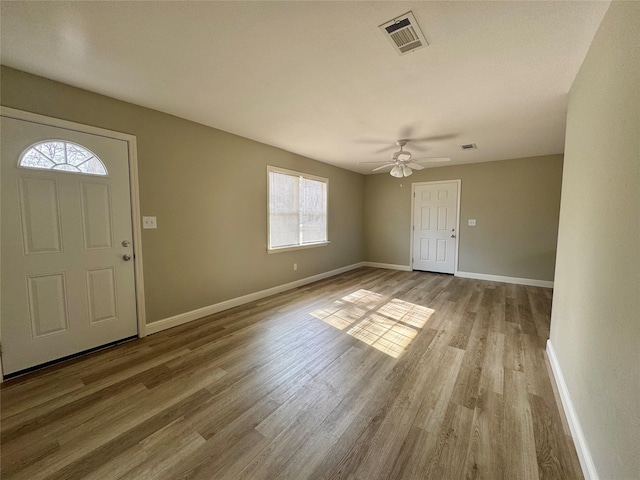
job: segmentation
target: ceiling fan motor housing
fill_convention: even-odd
[[[392,157],[394,161],[401,161],[405,162],[410,160],[412,156],[410,152],[402,150],[399,151],[394,153]]]

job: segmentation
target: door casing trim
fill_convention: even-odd
[[[0,106],[0,116],[36,123],[119,140],[127,142],[128,150],[130,194],[132,222],[134,262],[134,278],[138,334],[140,338],[146,336],[146,318],[144,286],[142,246],[142,233],[137,158],[137,140],[135,135],[115,131],[87,125],[3,106]],[[1,357],[0,358],[0,382],[3,377]]]
[[[458,273],[459,246],[460,242],[460,217],[461,195],[461,179],[453,179],[449,180],[424,182],[416,182],[411,184],[411,205],[410,240],[409,265],[411,270],[413,270],[414,233],[414,211],[416,187],[420,186],[440,184],[451,183],[457,183],[457,200],[456,212],[457,216],[456,235],[456,243],[454,261],[454,276]]]

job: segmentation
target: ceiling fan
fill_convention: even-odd
[[[383,161],[359,162],[360,164],[371,163],[386,163],[386,164],[373,169],[374,172],[387,168],[392,167],[390,171],[391,176],[398,178],[407,177],[413,173],[413,170],[423,170],[425,167],[416,162],[443,162],[450,161],[450,157],[428,157],[412,160],[412,153],[402,148],[407,144],[408,140],[406,139],[400,139],[394,143],[401,148],[399,151],[395,152],[390,160]]]

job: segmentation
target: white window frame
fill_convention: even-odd
[[[267,184],[267,251],[269,254],[327,246],[330,243],[329,238],[329,179],[324,177],[317,176],[301,172],[268,165],[266,178]],[[326,185],[326,241],[271,248],[270,241],[270,232],[271,228],[270,223],[271,212],[270,211],[271,195],[270,172],[300,177],[310,180],[322,182]]]

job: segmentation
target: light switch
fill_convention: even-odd
[[[157,228],[157,224],[156,217],[154,216],[144,216],[142,217],[143,223],[143,229],[155,229]]]
[[[468,226],[476,226],[476,219],[468,219]]]

